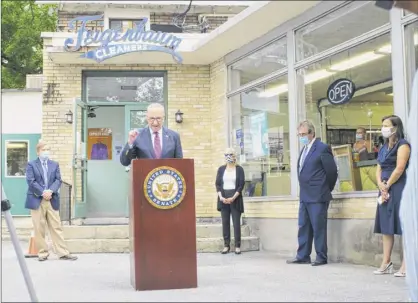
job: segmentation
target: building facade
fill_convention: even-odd
[[[262,248],[286,253],[293,252],[296,244],[298,197],[297,161],[300,148],[297,138],[297,122],[308,118],[315,123],[317,136],[332,146],[339,168],[339,179],[330,210],[330,248],[332,257],[356,261],[360,259],[374,260],[379,239],[371,236],[376,204],[377,188],[374,174],[376,167],[375,153],[379,146],[379,131],[382,116],[397,113],[406,123],[408,114],[408,94],[413,72],[418,67],[418,17],[398,9],[386,11],[375,6],[373,1],[300,1],[297,6],[285,1],[264,1],[248,6],[197,6],[187,18],[169,14],[170,8],[153,6],[149,4],[69,4],[60,4],[57,33],[44,33],[43,138],[51,144],[53,155],[61,164],[63,179],[74,185],[74,218],[92,218],[127,217],[127,174],[118,161],[118,152],[126,141],[128,130],[144,126],[144,112],[149,102],[162,102],[166,108],[166,126],[180,132],[185,157],[195,159],[197,217],[201,220],[218,220],[214,185],[216,169],[223,161],[223,151],[228,145],[235,148],[246,174],[245,202],[246,206],[245,220],[260,237]],[[101,19],[87,22],[84,28],[100,34],[109,29],[120,29],[124,34],[135,25],[146,20],[145,30],[160,31],[181,39],[181,43],[172,47],[181,56],[182,64],[174,62],[172,55],[161,52],[129,52],[98,62],[80,56],[104,44],[74,46],[81,27],[81,20],[68,25],[75,17],[101,15]],[[347,78],[356,88],[348,103],[335,106],[329,99],[328,90],[332,83]],[[351,155],[357,128],[365,128],[369,152],[359,160]],[[105,144],[108,151],[106,157],[98,159],[92,152],[94,144]],[[71,109],[74,116],[72,125],[59,121]],[[180,110],[183,114],[183,123],[175,123],[175,113]],[[172,26],[180,17],[184,20],[182,30]]]
[[[36,145],[41,137],[42,129],[42,75],[28,75],[26,79],[26,89],[2,89],[0,116],[1,116],[1,143],[2,149],[0,150],[1,166],[2,175],[1,180],[6,196],[12,202],[12,214],[18,216],[27,216],[31,212],[24,208],[26,197],[27,185],[25,177],[27,161],[36,157]]]

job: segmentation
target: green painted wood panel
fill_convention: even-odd
[[[28,148],[29,160],[34,160],[37,156],[36,149],[36,145],[41,137],[41,134],[2,134],[2,147],[3,149],[1,155],[1,171],[2,173],[1,177],[5,192],[12,205],[11,214],[15,216],[26,216],[30,215],[30,210],[25,209],[25,205],[27,189],[27,185],[25,176],[12,176],[14,177],[7,176],[9,170],[8,169],[6,161],[7,157],[6,142],[28,142]]]

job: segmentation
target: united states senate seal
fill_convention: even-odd
[[[144,193],[147,200],[151,205],[159,209],[171,209],[177,207],[184,199],[186,192],[186,186],[184,178],[178,170],[168,166],[162,166],[156,168],[149,172],[144,181]]]

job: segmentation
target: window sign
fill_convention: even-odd
[[[352,98],[354,95],[356,89],[354,84],[351,80],[347,79],[339,79],[335,81],[329,86],[327,93],[328,100],[331,104],[336,105],[342,105],[349,102]]]
[[[6,166],[7,168],[5,174],[8,177],[24,177],[26,174],[26,170],[27,164],[29,160],[28,155],[29,157],[29,143],[26,141],[5,141],[6,159]]]
[[[99,20],[103,18],[103,15],[97,15],[93,16],[80,16],[73,19],[69,22],[68,26],[70,30],[74,30],[76,22],[81,20],[81,25],[77,32],[77,38],[67,38],[64,43],[64,47],[66,51],[71,52],[79,51],[82,47],[86,47],[92,44],[98,44],[100,46],[83,54],[80,57],[94,60],[97,62],[102,62],[110,58],[129,53],[136,52],[151,51],[164,52],[172,55],[173,59],[178,63],[182,63],[182,56],[176,51],[183,39],[168,33],[156,32],[152,30],[146,30],[145,26],[149,18],[143,18],[140,22],[136,23],[134,28],[128,29],[123,32],[121,28],[111,29],[107,29],[103,31],[93,30],[87,30],[87,26],[88,22]]]

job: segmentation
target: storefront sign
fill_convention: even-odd
[[[354,95],[356,89],[354,84],[351,80],[347,79],[339,79],[335,81],[329,86],[327,93],[327,97],[329,102],[334,105],[341,105],[346,103],[350,101]]]
[[[164,52],[172,55],[173,59],[178,63],[182,63],[182,56],[176,51],[180,44],[182,39],[175,36],[169,33],[156,32],[151,30],[146,30],[144,26],[148,23],[148,18],[144,18],[135,28],[129,29],[124,32],[120,29],[107,29],[103,31],[91,30],[87,30],[86,26],[88,22],[102,19],[104,15],[97,15],[95,16],[82,16],[72,19],[69,23],[69,28],[74,29],[76,22],[82,22],[77,32],[77,37],[75,42],[73,38],[68,38],[65,40],[64,47],[66,51],[73,52],[78,51],[83,47],[93,44],[99,44],[98,48],[85,52],[81,57],[95,60],[97,62],[101,62],[110,58],[129,53],[134,52],[151,51]],[[70,45],[75,43],[75,47]]]

